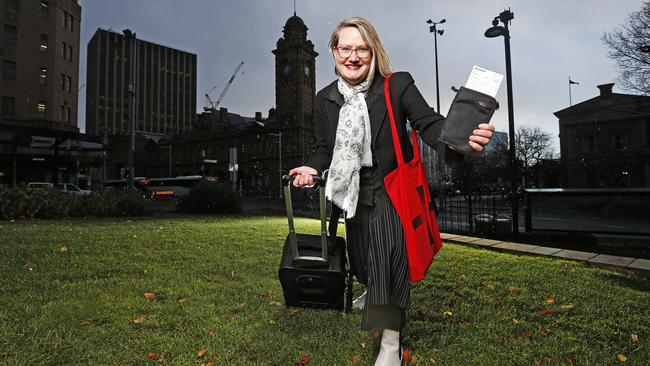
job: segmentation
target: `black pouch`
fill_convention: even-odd
[[[447,115],[443,129],[441,133],[440,141],[446,144],[451,148],[456,151],[466,154],[473,151],[468,142],[473,130],[477,128],[479,124],[489,122],[495,110],[498,109],[499,105],[495,98],[477,91],[462,87],[457,92]]]

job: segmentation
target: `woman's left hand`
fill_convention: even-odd
[[[474,151],[479,152],[483,150],[484,146],[488,144],[493,134],[492,131],[496,130],[495,129],[494,125],[482,123],[483,124],[479,124],[477,129],[473,130],[473,134],[469,138],[469,145]]]

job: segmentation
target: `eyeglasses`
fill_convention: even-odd
[[[343,58],[347,58],[351,56],[352,52],[356,52],[357,56],[360,58],[367,58],[370,54],[370,49],[365,47],[354,48],[348,47],[337,47],[335,48],[339,56]]]

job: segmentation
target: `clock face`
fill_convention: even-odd
[[[289,65],[285,65],[283,69],[283,73],[285,77],[288,77],[291,71],[291,67]]]
[[[305,65],[303,70],[305,75],[305,76],[309,76],[311,72],[310,67],[307,65]]]

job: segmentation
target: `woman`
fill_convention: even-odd
[[[396,168],[397,164],[383,89],[384,77],[389,74],[389,59],[373,26],[364,18],[352,17],[342,21],[332,34],[329,44],[335,63],[335,69],[338,79],[321,90],[316,96],[314,110],[314,126],[316,138],[316,154],[303,166],[292,169],[288,174],[295,177],[293,183],[296,187],[313,184],[312,176],[329,168],[326,196],[345,213],[349,255],[353,271],[360,282],[367,286],[361,329],[382,332],[381,347],[375,365],[400,365],[400,352],[399,334],[404,325],[406,309],[410,306],[410,285],[403,233],[399,218],[386,193],[383,183],[383,177]],[[406,127],[407,118],[427,144],[434,147],[444,126],[444,117],[430,108],[416,87],[409,73],[400,72],[393,75],[390,82],[390,94],[405,161],[411,161],[413,154]],[[481,123],[467,141],[474,151],[481,151],[490,139],[494,126]]]

